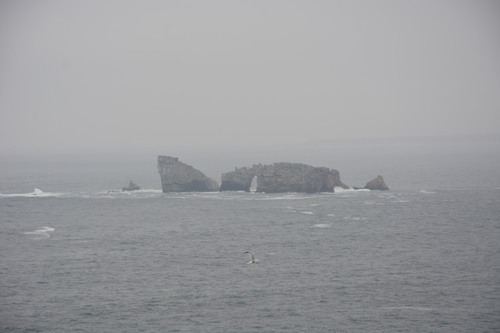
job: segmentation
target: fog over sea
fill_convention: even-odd
[[[161,150],[136,154],[34,156],[2,156],[0,160],[0,332],[451,332],[500,332],[500,147],[498,137],[478,140],[343,142],[333,145],[323,142],[312,142],[299,147],[237,151],[175,151]],[[338,169],[343,182],[351,186],[361,186],[381,173],[390,189],[384,192],[347,190],[316,194],[287,193],[279,194],[228,192],[218,193],[162,193],[155,161],[159,154],[175,156],[220,182],[220,173],[255,163],[298,162]],[[142,191],[120,192],[130,179],[142,187]],[[252,251],[261,262],[250,265],[244,251]]]

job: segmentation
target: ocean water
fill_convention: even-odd
[[[381,170],[391,190],[387,192],[340,190],[335,193],[305,194],[294,193],[276,194],[230,192],[218,193],[161,193],[159,177],[155,169],[155,156],[139,161],[65,160],[3,160],[1,164],[0,201],[0,332],[500,332],[500,162],[487,152],[483,155],[424,155],[375,161],[370,164],[342,162],[341,179],[350,185],[371,179]],[[122,193],[119,187],[127,185],[130,178],[143,187],[142,191]],[[251,265],[245,251],[252,251],[261,262]]]

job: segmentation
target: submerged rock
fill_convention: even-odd
[[[383,177],[380,175],[379,174],[376,178],[370,181],[365,185],[364,189],[375,190],[389,190],[389,189],[385,183]]]
[[[134,191],[141,190],[141,187],[140,187],[132,181],[130,179],[129,184],[127,187],[123,187],[122,190],[123,191]]]
[[[244,191],[249,192],[252,181],[255,176],[257,177],[257,192],[273,193],[296,192],[314,193],[323,192],[334,192],[335,187],[349,188],[340,181],[339,171],[323,167],[313,167],[305,164],[297,163],[275,163],[270,165],[257,164],[249,168],[237,168],[233,171],[222,174],[221,191]]]
[[[191,166],[181,162],[177,158],[168,156],[158,156],[158,170],[161,176],[162,190],[164,193],[171,192],[206,192],[219,191],[219,187],[216,181],[211,179],[198,170]]]

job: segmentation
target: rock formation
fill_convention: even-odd
[[[231,172],[224,173],[222,176],[222,180],[220,190],[223,191],[244,191],[249,192],[253,178],[257,175],[256,165],[252,166],[254,167],[249,168],[245,167],[241,168],[235,168],[235,170]]]
[[[122,191],[134,191],[141,190],[141,187],[140,187],[132,181],[130,179],[128,187],[124,187],[123,186]]]
[[[161,176],[162,190],[164,193],[171,192],[204,192],[219,191],[219,187],[216,181],[209,178],[200,171],[187,164],[181,162],[176,158],[168,156],[158,156],[158,170]]]
[[[376,178],[370,181],[365,185],[364,189],[375,190],[389,190],[389,189],[385,183],[383,177],[380,175],[379,174]]]
[[[349,188],[340,181],[339,171],[322,167],[313,167],[308,165],[297,163],[275,163],[270,165],[266,165],[258,164],[251,167],[237,168],[233,171],[222,174],[221,191],[249,191],[253,178],[257,176],[257,192],[273,193],[294,192],[316,193],[321,192],[334,192],[334,188],[338,186],[345,188]]]

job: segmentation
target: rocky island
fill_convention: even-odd
[[[282,162],[265,165],[261,164],[255,164],[250,167],[235,168],[235,170],[222,174],[220,189],[216,181],[206,176],[202,172],[187,164],[181,162],[175,157],[159,155],[158,160],[158,168],[161,178],[162,189],[163,193],[172,192],[204,192],[227,191],[242,191],[249,192],[253,182],[256,178],[256,192],[269,193],[281,193],[294,192],[309,193],[334,192],[336,187],[347,189],[351,188],[341,181],[339,171],[325,167],[315,167],[300,163],[290,163]],[[381,175],[368,182],[365,187],[353,189],[389,190]],[[130,189],[137,185],[130,183]]]
[[[158,156],[158,169],[161,178],[162,190],[164,193],[171,192],[207,192],[220,191],[217,182],[203,174],[202,172],[187,164],[180,162],[178,158],[167,156]]]
[[[368,182],[367,183],[364,188],[364,189],[375,190],[383,190],[381,191],[389,190],[389,189],[385,183],[383,177],[380,175],[379,174],[376,178]]]
[[[122,190],[123,192],[130,191],[136,191],[141,190],[141,187],[140,187],[132,181],[130,179],[129,184],[127,187],[123,187]]]
[[[233,171],[222,174],[221,191],[244,191],[249,192],[253,178],[257,176],[257,192],[273,193],[296,192],[312,193],[325,192],[334,192],[334,187],[350,188],[341,182],[339,173],[337,170],[324,167],[314,167],[309,165],[298,163],[287,163],[281,162],[268,165],[256,164],[251,167],[237,168]]]

